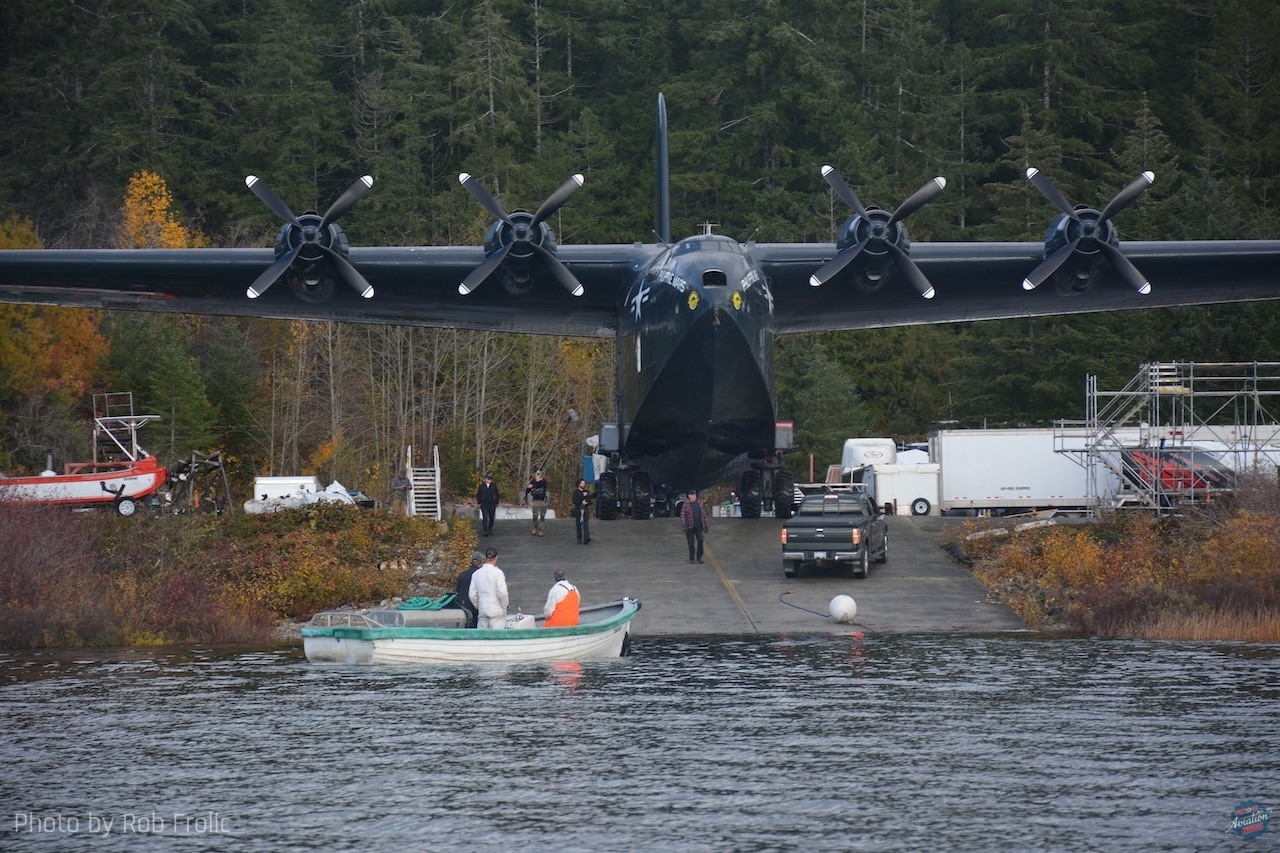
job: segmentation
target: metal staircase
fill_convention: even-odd
[[[438,446],[432,448],[431,466],[427,467],[415,467],[411,445],[406,452],[408,475],[412,485],[411,499],[408,508],[408,516],[413,517],[421,515],[430,517],[437,521],[441,521],[442,515],[440,484],[441,480]]]

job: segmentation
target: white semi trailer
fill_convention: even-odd
[[[1086,435],[1055,434],[1054,429],[975,429],[934,431],[929,438],[930,460],[939,465],[939,505],[941,511],[972,510],[980,513],[1029,511],[1039,509],[1086,509],[1097,496],[1105,499],[1119,490],[1119,481],[1109,469],[1095,462],[1094,497],[1090,493],[1089,471],[1083,464],[1084,454],[1056,451],[1086,448]]]

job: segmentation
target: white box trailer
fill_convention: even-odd
[[[895,464],[897,449],[896,442],[891,438],[850,438],[845,441],[842,451],[841,467],[847,472],[868,465]]]
[[[313,476],[260,476],[255,478],[253,499],[262,500],[282,499],[309,493],[318,493],[322,491],[322,487],[317,477]]]
[[[1029,511],[1037,509],[1085,509],[1091,505],[1089,474],[1083,453],[1055,452],[1060,449],[1086,448],[1087,436],[1083,431],[1077,436],[1059,434],[1056,442],[1054,429],[977,429],[973,430],[942,430],[929,434],[930,459],[939,465],[939,508],[944,513],[955,510],[1000,511]],[[1097,492],[1104,499],[1120,487],[1115,475],[1104,466],[1097,464],[1095,470]]]
[[[940,516],[939,497],[940,466],[936,463],[900,464],[880,464],[874,467],[874,494],[876,502],[882,506],[891,505],[893,514],[921,516]]]

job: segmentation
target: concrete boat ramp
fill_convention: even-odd
[[[1004,604],[989,596],[984,586],[942,548],[948,519],[898,516],[889,518],[890,545],[887,563],[873,564],[868,579],[849,578],[838,571],[805,567],[794,580],[783,577],[779,536],[782,521],[711,517],[703,564],[689,563],[685,538],[676,518],[591,520],[591,544],[577,544],[573,519],[548,520],[543,538],[531,535],[531,523],[525,519],[498,520],[492,536],[479,538],[479,550],[495,546],[508,580],[512,612],[541,613],[555,568],[563,568],[587,604],[628,596],[638,598],[643,606],[634,623],[637,636],[715,634],[966,632],[976,633],[1024,630],[1026,625]],[[855,624],[838,624],[827,615],[830,600],[843,593],[858,603]]]

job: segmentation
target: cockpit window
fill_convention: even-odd
[[[717,287],[727,286],[727,279],[725,271],[712,269],[704,271],[702,278],[704,286]]]

